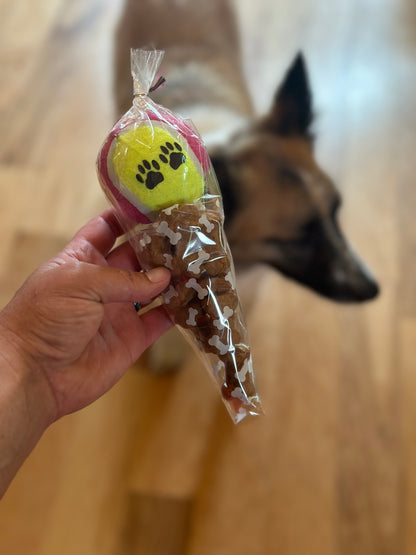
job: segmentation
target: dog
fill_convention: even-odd
[[[225,229],[238,273],[257,264],[266,264],[314,291],[335,301],[348,302],[367,301],[377,296],[379,288],[375,279],[350,246],[339,225],[337,218],[341,202],[340,195],[331,179],[318,165],[314,157],[313,114],[312,97],[305,59],[301,52],[297,55],[276,92],[269,113],[256,119],[243,73],[237,24],[232,7],[227,0],[127,0],[116,34],[115,49],[115,95],[119,116],[131,106],[132,90],[129,62],[129,49],[147,44],[166,51],[165,71],[169,85],[153,94],[155,101],[192,120],[200,131],[208,148],[223,196],[225,216]]]

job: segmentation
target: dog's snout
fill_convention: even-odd
[[[351,247],[339,229],[334,226],[330,230],[328,226],[323,228],[323,233],[310,263],[305,267],[303,272],[299,272],[294,277],[323,295],[339,302],[364,302],[375,298],[379,293],[379,286],[374,276]]]
[[[336,221],[332,220],[324,226],[320,244],[315,262],[315,267],[319,268],[316,272],[321,277],[314,283],[321,282],[318,286],[319,292],[335,300],[342,302],[364,302],[375,298],[379,293],[379,285],[371,272],[347,241]]]
[[[379,286],[372,274],[362,263],[359,259],[355,259],[353,265],[335,269],[332,275],[332,279],[329,283],[330,290],[329,295],[336,300],[346,302],[364,302],[375,298],[379,293]]]

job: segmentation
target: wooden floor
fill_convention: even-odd
[[[416,150],[416,5],[414,0],[256,0],[238,0],[238,13],[243,34],[246,71],[260,111],[269,105],[272,92],[298,48],[303,48],[309,63],[318,116],[316,128],[318,158],[338,184],[343,196],[342,222],[346,233],[381,282],[382,294],[375,302],[360,306],[342,306],[324,300],[270,271],[260,272],[255,305],[249,319],[258,382],[267,416],[233,426],[206,374],[193,357],[179,373],[161,377],[149,375],[143,362],[137,364],[111,392],[86,410],[57,422],[45,435],[0,503],[0,554],[15,555],[416,555],[416,222],[415,154]],[[57,250],[85,220],[106,206],[95,176],[94,158],[113,120],[111,86],[111,36],[121,6],[114,0],[0,0],[0,185],[0,299],[2,306],[29,271]]]

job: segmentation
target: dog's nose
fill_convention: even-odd
[[[373,278],[367,279],[364,283],[363,283],[361,287],[357,288],[356,292],[358,296],[358,300],[365,301],[373,299],[378,296],[380,289],[378,284]]]
[[[335,271],[334,280],[332,284],[333,288],[333,298],[340,301],[347,302],[364,302],[375,298],[379,293],[380,289],[376,280],[368,268],[359,260],[355,259],[353,264],[348,267],[348,271]]]
[[[354,288],[357,295],[357,301],[365,301],[373,299],[379,294],[379,286],[375,278],[372,273],[366,265],[361,261],[357,257],[356,278],[353,282],[355,286]]]

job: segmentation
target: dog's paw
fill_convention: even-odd
[[[186,157],[180,144],[176,142],[173,143],[167,142],[160,147],[161,153],[159,154],[159,158],[162,163],[167,164],[174,170],[178,169],[180,166],[186,162]]]

